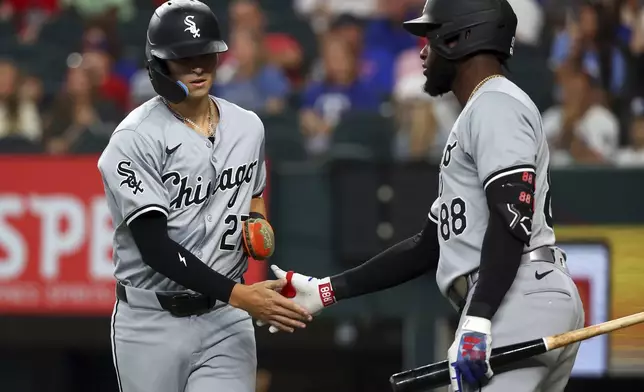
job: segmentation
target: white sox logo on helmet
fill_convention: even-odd
[[[196,24],[193,19],[194,19],[194,15],[188,15],[184,20],[184,24],[189,27],[187,27],[184,31],[188,31],[192,34],[194,39],[195,38],[200,37],[200,30],[201,29],[197,28]]]

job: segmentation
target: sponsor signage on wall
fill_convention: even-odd
[[[104,188],[96,165],[97,156],[56,158],[52,157],[0,157],[0,314],[53,314],[107,315],[111,313],[115,301],[112,253],[112,226],[104,195]],[[246,280],[252,282],[265,279],[265,265],[250,259]]]

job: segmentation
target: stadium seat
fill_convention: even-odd
[[[306,159],[306,153],[304,149],[303,137],[299,131],[299,123],[297,113],[293,112],[287,112],[279,115],[263,115],[262,119],[264,123],[265,131],[265,137],[266,155],[273,161],[298,161]]]
[[[84,154],[98,154],[102,152],[108,144],[110,135],[109,133],[98,133],[90,131],[84,131],[79,137],[70,148],[70,153],[79,155]]]
[[[262,2],[262,7],[266,12],[277,13],[293,13],[293,0],[272,0],[270,1]]]
[[[220,23],[221,30],[224,35],[226,39],[229,39],[228,34],[230,25],[229,20],[228,13],[231,0],[224,0],[226,1],[218,0],[201,0],[208,5],[217,16]]]
[[[66,10],[61,12],[54,18],[44,25],[40,33],[38,43],[46,43],[50,45],[56,45],[60,51],[68,53],[79,50],[81,45],[80,38],[83,34],[84,28],[84,22],[76,12],[72,10]]]
[[[134,46],[143,50],[145,46],[146,38],[147,24],[149,20],[149,15],[141,15],[131,22],[118,24],[118,33],[121,41],[125,47]]]
[[[377,160],[389,160],[391,156],[391,147],[395,128],[392,119],[378,114],[369,112],[352,111],[346,113],[341,120],[334,131],[331,152],[332,156],[346,158],[353,156],[358,159]]]
[[[547,53],[543,48],[537,48],[530,46],[517,44],[515,48],[514,56],[509,60],[508,65],[510,71],[508,74],[509,78],[525,91],[533,100],[539,109],[542,112],[550,106],[553,98],[552,94],[554,82],[554,76],[548,66]]]
[[[64,80],[67,69],[67,59],[70,53],[60,49],[61,48],[51,44],[39,44],[29,55],[28,61],[29,67],[36,75],[44,79]]]
[[[0,20],[0,38],[3,42],[6,38],[10,37],[12,38],[16,35],[16,30],[12,24],[9,20]],[[2,49],[3,49],[4,52],[6,50],[3,45]]]
[[[14,135],[16,136],[9,136],[0,138],[0,154],[36,154],[44,152],[43,147],[39,144],[33,142],[21,136]]]
[[[307,69],[319,55],[317,38],[312,30],[308,21],[300,19],[290,11],[291,12],[284,13],[271,17],[269,26],[267,28],[269,32],[279,32],[288,34],[296,39],[299,43],[304,55],[304,65]]]

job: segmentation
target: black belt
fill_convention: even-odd
[[[447,298],[457,309],[460,315],[463,311],[466,304],[469,291],[478,279],[478,269],[469,274],[461,276],[455,279],[447,290]],[[544,246],[524,254],[520,262],[546,262],[555,264],[557,263],[565,265],[565,253],[563,253],[557,248]]]
[[[216,300],[201,294],[192,294],[186,293],[171,295],[156,293],[156,296],[162,308],[177,317],[184,317],[203,314],[211,310],[216,305]],[[119,300],[128,303],[127,295],[125,286],[118,282],[116,285],[116,295]]]

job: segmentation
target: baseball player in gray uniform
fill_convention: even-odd
[[[461,313],[454,341],[447,354],[450,365],[452,391],[481,390],[491,392],[561,392],[567,384],[578,349],[577,343],[518,364],[512,370],[495,375],[489,363],[491,348],[556,334],[583,327],[584,314],[580,297],[565,264],[565,254],[556,246],[550,206],[549,154],[538,108],[522,90],[502,75],[502,65],[512,56],[517,19],[507,0],[427,0],[421,17],[404,23],[408,31],[429,41],[421,53],[427,79],[424,90],[433,97],[453,91],[463,108],[447,140],[440,165],[438,197],[431,206],[424,229],[416,235],[388,249],[358,267],[330,277],[317,279],[272,267],[276,276],[286,278],[288,283],[283,292],[314,314],[340,300],[393,287],[429,271],[436,271],[436,279],[441,292]]]
[[[257,115],[209,94],[219,54],[228,48],[221,38],[217,18],[205,4],[192,0],[171,0],[156,9],[148,28],[146,52],[151,83],[159,95],[132,111],[118,126],[98,162],[115,231],[113,244],[117,298],[112,319],[112,347],[119,388],[123,392],[255,392],[256,350],[252,316],[287,332],[304,327],[310,316],[307,311],[277,293],[287,282],[278,280],[246,285],[242,281],[249,257],[265,259],[273,253],[273,231],[267,220],[262,194],[266,181],[263,124]]]

